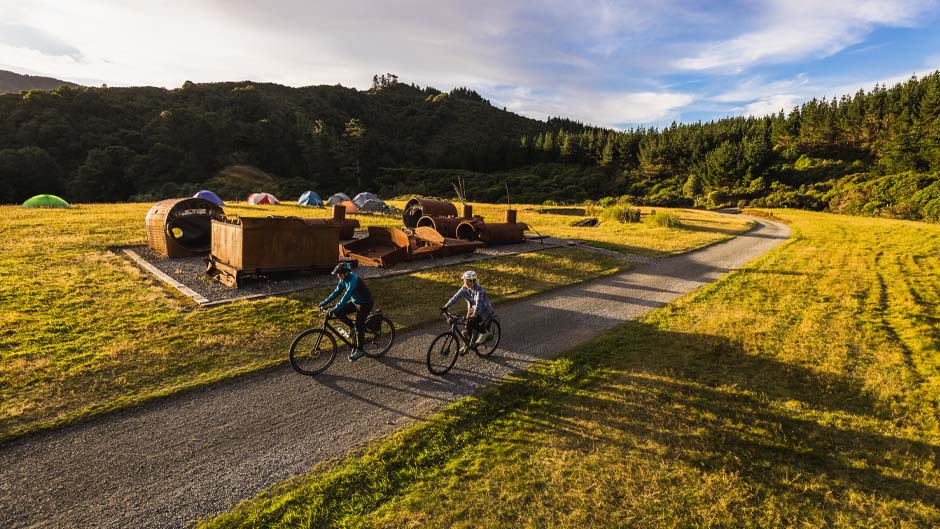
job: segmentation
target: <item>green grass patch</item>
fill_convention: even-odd
[[[85,205],[66,210],[34,210],[11,207],[0,208],[0,230],[18,235],[0,240],[0,440],[141,402],[148,399],[282,363],[293,335],[312,324],[312,309],[330,289],[326,288],[253,302],[241,302],[210,309],[196,309],[189,300],[168,289],[122,257],[108,250],[111,245],[143,244],[146,204]],[[558,249],[473,263],[494,302],[506,301],[623,270],[625,262],[571,249]],[[379,304],[402,329],[437,318],[436,308],[456,290],[462,265],[369,282]],[[247,215],[329,215],[328,211],[288,206],[266,207],[229,206],[226,211]],[[358,216],[364,224],[400,225],[400,219],[377,216]]]
[[[425,422],[388,437],[335,464],[321,466],[200,527],[937,527],[940,523],[940,334],[937,329],[940,226],[800,212],[773,213],[793,220],[794,239],[738,272],[545,364],[455,404]]]

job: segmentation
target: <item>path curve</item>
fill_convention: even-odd
[[[404,333],[386,358],[349,363],[338,358],[326,374],[313,378],[296,375],[288,365],[193,391],[78,425],[32,435],[0,447],[0,527],[48,527],[159,528],[187,526],[195,519],[218,513],[280,481],[429,414],[491,382],[542,359],[551,358],[627,320],[634,319],[740,267],[789,238],[790,230],[783,224],[755,218],[756,228],[733,239],[685,254],[651,261],[625,273],[559,289],[498,307],[505,339],[491,359],[463,356],[445,379],[429,375],[422,358],[432,337],[444,329],[441,321]]]

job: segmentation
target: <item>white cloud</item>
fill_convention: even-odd
[[[788,62],[809,57],[824,57],[832,55],[860,41],[877,26],[908,27],[917,25],[919,17],[937,5],[934,0],[857,1],[835,0],[820,2],[813,0],[773,0],[770,4],[765,17],[757,29],[745,32],[733,38],[708,44],[699,53],[672,61],[675,67],[685,70],[713,70],[737,72],[755,64]]]
[[[626,93],[594,92],[541,94],[520,88],[501,92],[494,90],[492,95],[494,103],[506,106],[508,110],[537,119],[545,119],[549,117],[565,117],[591,125],[616,128],[625,125],[659,123],[677,119],[679,110],[695,101],[693,94],[674,92],[630,92]]]
[[[778,94],[751,103],[745,106],[743,113],[748,116],[759,117],[775,114],[782,110],[786,114],[793,108],[802,102],[802,97],[794,94]]]

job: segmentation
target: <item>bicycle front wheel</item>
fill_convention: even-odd
[[[445,374],[452,368],[456,361],[458,354],[459,340],[457,336],[450,332],[446,332],[435,338],[428,350],[427,355],[427,367],[432,374],[439,375]]]
[[[366,328],[364,338],[363,349],[367,357],[375,358],[380,357],[387,353],[393,344],[396,337],[396,331],[392,322],[385,316],[373,318],[366,322]]]
[[[495,319],[490,322],[489,332],[492,336],[486,341],[477,345],[475,349],[477,355],[483,357],[491,355],[498,347],[501,337],[501,328],[498,320]]]
[[[299,373],[306,375],[315,375],[324,371],[330,366],[335,358],[337,349],[336,342],[331,334],[320,328],[313,328],[303,332],[296,337],[291,345],[289,357],[292,367]]]

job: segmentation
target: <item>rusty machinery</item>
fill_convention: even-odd
[[[211,222],[211,252],[207,261],[209,274],[217,276],[220,281],[229,286],[240,287],[245,277],[276,272],[308,270],[313,271],[323,271],[331,269],[339,260],[340,226],[329,222],[311,222],[320,219],[303,219],[296,217],[275,217],[255,218],[232,216],[224,216]]]
[[[179,198],[160,201],[149,210],[145,218],[148,246],[161,256],[173,258],[190,256],[207,253],[210,249],[211,220],[224,214],[221,207],[207,200],[200,198]]]

